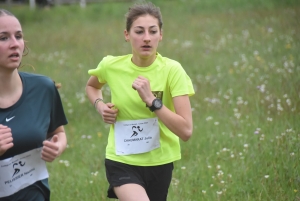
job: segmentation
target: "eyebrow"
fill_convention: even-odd
[[[144,27],[142,26],[137,26],[133,28],[140,28],[144,29]],[[152,25],[154,26],[150,26],[149,28],[154,28],[159,26],[156,25]]]
[[[4,32],[0,32],[0,34],[8,34],[10,32],[2,31]],[[15,33],[19,34],[20,33],[24,33],[22,31],[18,31]]]

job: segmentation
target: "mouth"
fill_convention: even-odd
[[[10,54],[8,58],[15,60],[19,59],[20,58],[20,54],[15,52],[16,53],[12,53],[11,56]]]
[[[152,47],[148,45],[145,45],[141,47],[144,49],[150,49]]]
[[[19,53],[14,53],[10,55],[9,58],[19,58],[20,57]]]

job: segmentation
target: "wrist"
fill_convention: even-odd
[[[163,106],[162,100],[158,98],[154,98],[149,106],[147,104],[147,107],[151,110],[149,111],[154,112],[156,110],[158,110],[162,108]]]
[[[147,107],[150,107],[151,106],[153,102],[156,98],[155,96],[154,96],[150,98],[145,101],[143,102],[145,102]]]
[[[97,106],[99,102],[103,102],[103,99],[101,98],[97,98],[94,102],[94,108],[97,109]]]

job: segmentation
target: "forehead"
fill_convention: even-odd
[[[141,15],[143,16],[139,16],[133,23],[132,26],[133,28],[138,27],[142,27],[146,28],[155,26],[158,27],[159,25],[158,19],[156,18],[151,15]]]
[[[12,16],[3,15],[5,16],[0,16],[0,33],[5,32],[13,32],[22,31],[21,25],[20,24],[16,17]]]

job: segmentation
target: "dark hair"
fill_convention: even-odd
[[[15,17],[12,13],[4,9],[0,9],[0,17],[3,16],[11,16]],[[57,89],[61,88],[61,84],[59,83],[55,83],[57,82],[53,81]],[[26,45],[23,47],[29,51],[28,47]],[[25,55],[29,54],[27,53],[29,52],[25,53]]]
[[[145,2],[143,3],[137,3],[135,4],[131,7],[129,9],[125,16],[126,18],[126,30],[129,32],[133,22],[139,17],[143,15],[150,15],[154,17],[158,20],[160,31],[162,28],[163,23],[162,20],[162,16],[160,10],[161,9],[150,2]]]
[[[12,13],[4,9],[0,9],[0,16],[8,15],[9,16],[14,16],[15,17]]]

